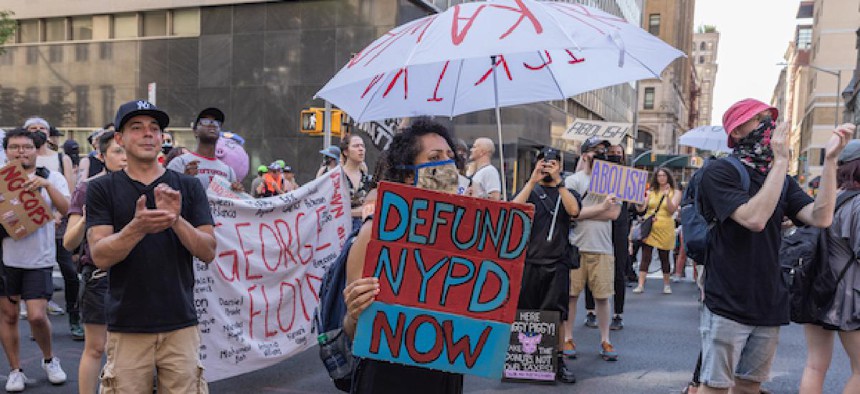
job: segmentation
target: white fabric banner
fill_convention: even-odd
[[[206,369],[205,378],[211,382],[268,367],[317,344],[312,325],[314,312],[319,302],[318,293],[325,270],[337,257],[351,231],[350,198],[339,168],[288,194],[255,200],[229,198],[212,188],[207,192],[214,221],[217,246],[215,259],[210,265],[195,261],[196,272],[195,301],[201,335],[200,357]]]

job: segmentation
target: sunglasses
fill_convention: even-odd
[[[198,121],[198,125],[205,126],[211,126],[218,127],[222,124],[218,121],[213,119],[205,118],[203,118]]]

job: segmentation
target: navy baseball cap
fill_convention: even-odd
[[[582,143],[581,148],[581,153],[584,153],[595,147],[602,145],[607,148],[612,144],[607,140],[600,139],[596,136],[592,136]]]
[[[225,116],[223,112],[217,108],[211,107],[203,110],[199,113],[195,120],[194,124],[194,128],[196,128],[198,123],[200,119],[205,117],[210,116],[220,123],[222,125],[224,124]]]
[[[153,117],[162,129],[163,130],[169,125],[169,116],[163,111],[157,108],[155,105],[144,100],[133,100],[135,101],[130,101],[120,106],[117,112],[115,120],[116,130],[121,132],[126,122],[134,116],[145,115]]]
[[[560,160],[560,153],[557,149],[550,147],[545,147],[537,154],[537,160],[542,160],[544,159],[548,161],[551,160],[556,160],[556,161]]]

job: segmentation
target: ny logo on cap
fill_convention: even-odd
[[[137,101],[137,108],[138,110],[142,110],[147,109],[145,110],[151,109],[151,105],[149,102],[143,101]]]

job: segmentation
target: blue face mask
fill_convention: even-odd
[[[417,165],[401,166],[397,167],[401,169],[413,170],[415,173],[413,180],[413,186],[429,190],[433,190],[451,193],[456,193],[458,185],[458,174],[454,159],[439,161],[424,163]]]

